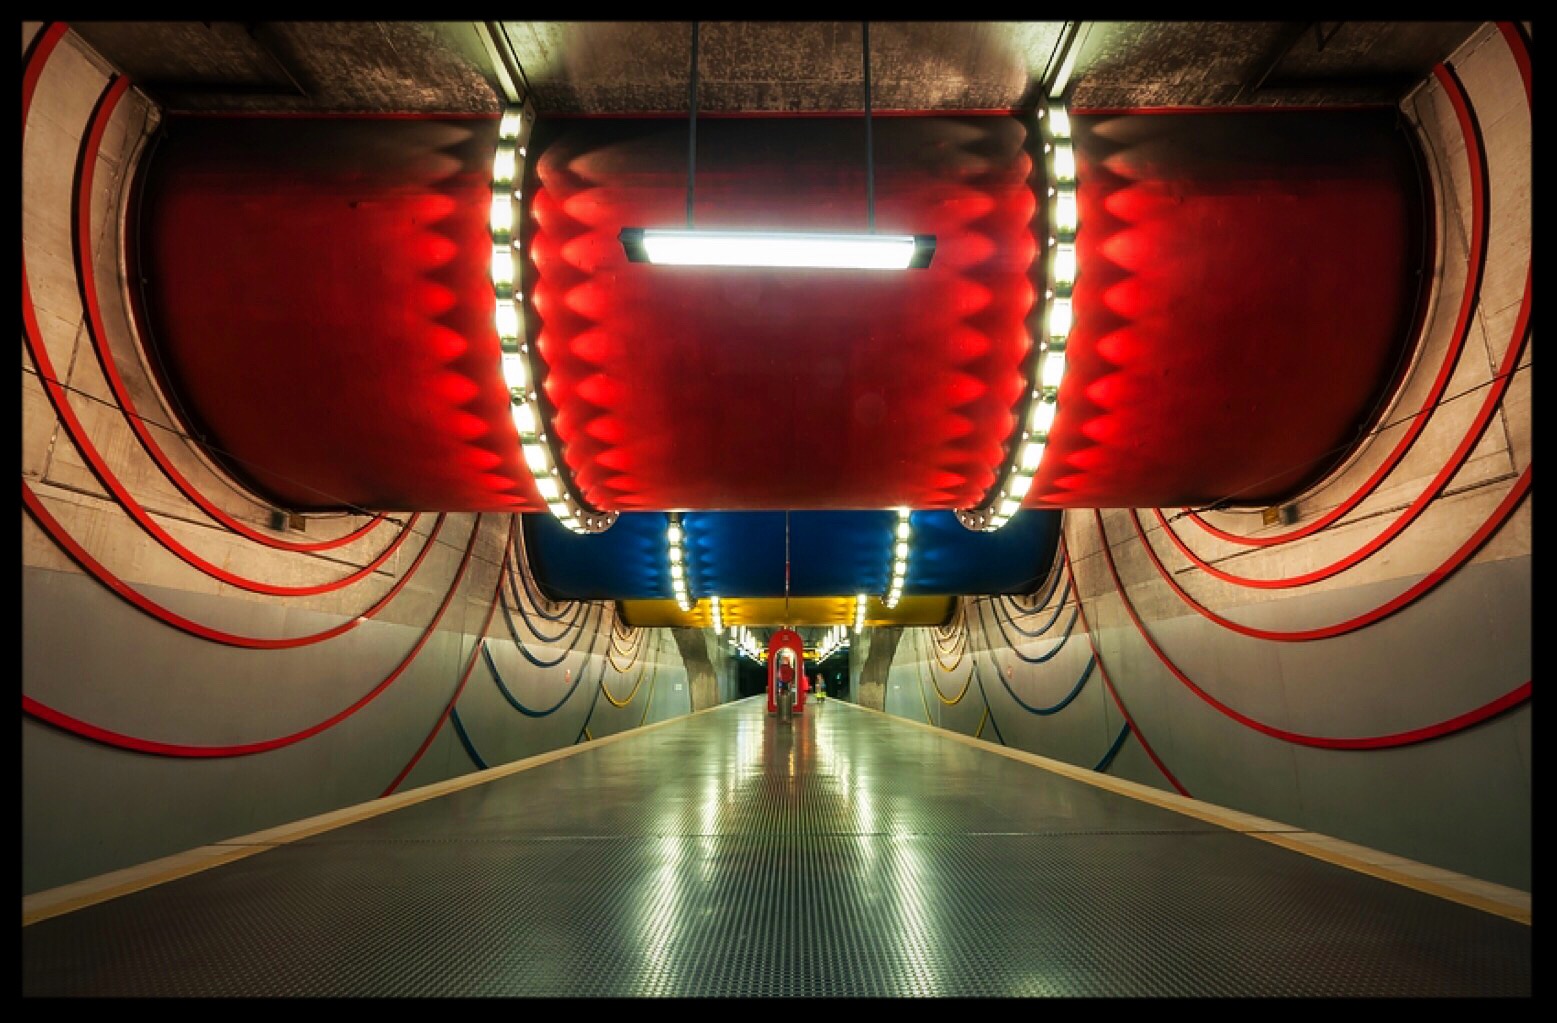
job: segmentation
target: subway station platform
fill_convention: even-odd
[[[553,997],[1530,996],[1533,930],[1526,919],[1389,880],[1289,846],[1280,826],[1106,778],[1066,771],[838,701],[809,705],[793,722],[775,720],[756,697],[369,805],[206,849],[207,870],[172,865],[173,881],[146,875],[119,885],[127,894],[23,905],[22,986],[24,996],[548,996]]]

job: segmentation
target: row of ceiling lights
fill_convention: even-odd
[[[1076,164],[1068,113],[1063,107],[1039,108],[1039,125],[1048,161],[1048,277],[1043,315],[1046,340],[1039,342],[1039,356],[1025,420],[1010,453],[1010,463],[1004,468],[1003,483],[986,503],[974,509],[957,511],[958,520],[970,530],[991,531],[1001,528],[1019,511],[1040,465],[1057,409],[1057,396],[1064,372],[1066,344],[1073,320],[1072,298],[1077,272],[1076,239],[1078,224]]]

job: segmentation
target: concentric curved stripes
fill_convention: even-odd
[[[1130,734],[1131,730],[1130,724],[1126,723],[1121,729],[1118,735],[1106,753],[1093,770],[1099,772],[1106,772],[1108,768]]]
[[[103,745],[166,757],[197,758],[223,758],[251,755],[285,747],[328,730],[354,714],[389,688],[411,663],[427,642],[452,601],[468,567],[480,527],[480,514],[474,523],[458,569],[434,616],[410,650],[395,668],[362,697],[330,717],[304,729],[282,736],[246,743],[222,745],[207,745],[172,743],[132,736],[94,725],[48,706],[24,694],[21,699],[23,712],[41,721]]]
[[[1065,709],[1080,693],[1089,679],[1097,663],[1096,655],[1090,657],[1081,674],[1068,693],[1057,702],[1047,707],[1040,708],[1029,704],[1022,699],[1011,686],[1003,673],[997,672],[1003,686],[1017,704],[1031,714],[1042,716],[1055,714]]]
[[[485,770],[490,767],[479,754],[464,727],[455,707],[450,714],[450,721],[463,748],[469,758],[478,770]]]
[[[1131,715],[1112,682],[1092,634],[1080,596],[1080,592],[1077,588],[1077,604],[1096,667],[1111,697],[1140,743],[1143,750],[1162,774],[1181,795],[1193,798],[1187,788],[1182,784],[1157,755]],[[1074,568],[1067,550],[1065,560],[1067,575],[1074,581]]]
[[[935,680],[933,671],[925,672],[928,676],[928,682],[938,699],[943,705],[950,706],[958,704],[966,695],[973,681],[974,670],[970,670],[967,677],[963,680],[962,688],[954,698],[947,698],[941,691]],[[923,662],[915,661],[916,665]]]
[[[1512,374],[1528,343],[1533,289],[1533,264],[1527,268],[1524,294],[1511,339],[1479,409],[1459,442],[1419,496],[1374,538],[1347,555],[1321,568],[1283,579],[1259,579],[1235,575],[1205,562],[1182,541],[1159,509],[1155,513],[1171,541],[1198,568],[1217,579],[1250,588],[1269,589],[1306,585],[1321,581],[1357,564],[1379,551],[1409,527],[1441,493],[1462,467],[1492,421],[1512,379]]]
[[[1058,618],[1069,596],[1070,589],[1068,581],[1049,618],[1043,625],[1032,631],[1027,630],[1017,623],[1011,613],[1010,598],[1002,595],[998,598],[1006,613],[1007,620],[1014,630],[1020,634],[1029,638],[1038,638],[1043,636],[1053,625]],[[1029,615],[1037,613],[1041,608],[1023,612],[1019,608],[1017,613]]]
[[[608,636],[607,657],[611,666],[620,674],[624,674],[636,664],[643,651],[645,633],[640,630],[634,630],[636,635],[628,649],[618,650],[617,631],[618,615],[613,614]],[[616,654],[620,652],[630,658],[625,666],[617,663]]]
[[[1363,749],[1394,748],[1427,741],[1460,731],[1502,714],[1530,698],[1533,684],[1529,681],[1483,705],[1447,720],[1423,727],[1382,735],[1359,737],[1333,737],[1309,735],[1275,727],[1259,721],[1228,706],[1206,692],[1185,674],[1158,645],[1137,613],[1120,578],[1107,542],[1103,546],[1103,554],[1118,595],[1136,628],[1158,659],[1181,682],[1203,700],[1223,714],[1259,732],[1293,744],[1330,749]],[[1528,480],[1528,472],[1520,479]]]
[[[639,723],[640,728],[646,721],[652,703],[655,685],[660,671],[660,667],[657,656],[651,655],[653,662],[649,682],[649,689],[645,697]],[[691,691],[689,685],[688,689],[689,711],[691,710]]]
[[[1407,607],[1435,588],[1451,575],[1498,531],[1529,492],[1532,468],[1528,465],[1489,517],[1449,558],[1396,597],[1368,611],[1337,623],[1316,628],[1289,631],[1261,629],[1235,622],[1216,614],[1190,596],[1168,572],[1145,537],[1139,520],[1131,509],[1131,515],[1143,547],[1158,573],[1183,601],[1203,617],[1229,630],[1251,637],[1283,642],[1309,641],[1347,634],[1377,622]],[[1094,511],[1108,564],[1113,564],[1100,511]]]
[[[1080,611],[1074,610],[1071,618],[1058,642],[1044,654],[1031,656],[1021,653],[1005,631],[1005,627],[1001,620],[1002,609],[996,603],[992,609],[991,614],[1002,637],[1011,653],[1019,659],[1027,663],[1044,663],[1057,655],[1069,639]],[[979,612],[982,624],[984,615],[982,607]]]
[[[1408,452],[1425,426],[1433,408],[1439,403],[1463,351],[1485,271],[1490,215],[1486,160],[1481,133],[1462,84],[1451,70],[1440,64],[1433,72],[1443,85],[1460,124],[1469,163],[1472,218],[1468,270],[1452,340],[1439,372],[1404,434],[1373,473],[1346,499],[1314,520],[1287,533],[1251,538],[1223,530],[1205,521],[1198,513],[1186,510],[1187,517],[1212,535],[1238,545],[1264,547],[1288,542],[1311,535],[1340,519],[1370,495]]]
[[[588,667],[588,659],[594,652],[594,641],[585,653],[583,663],[579,671],[560,699],[550,707],[543,710],[536,710],[528,707],[514,695],[508,687],[491,654],[487,643],[483,641],[480,645],[483,658],[498,690],[511,707],[528,717],[535,718],[546,717],[555,712],[568,701],[577,690]]]
[[[475,635],[471,652],[464,669],[461,673],[453,693],[424,740],[406,764],[381,794],[379,798],[383,798],[393,793],[424,755],[452,711],[467,682],[476,662],[477,653],[484,643],[484,636],[494,614],[506,564],[506,557],[495,578],[493,592],[481,627]],[[479,526],[479,522],[472,532],[472,543]],[[511,515],[509,529],[513,529],[513,520]]]
[[[1056,552],[1051,562],[1049,574],[1045,586],[1046,591],[1042,597],[1035,598],[1037,602],[1030,607],[1022,607],[1015,597],[1005,597],[1013,606],[1018,616],[1025,617],[1041,613],[1052,597],[1063,575],[1062,566],[1066,543],[1062,530],[1056,545]]]
[[[305,596],[326,593],[371,574],[393,552],[393,544],[372,563],[341,580],[329,583],[298,587],[279,586],[248,579],[222,568],[194,553],[157,523],[114,474],[87,433],[70,404],[42,338],[29,285],[23,245],[21,273],[23,329],[22,338],[44,390],[73,443],[92,472],[132,520],[170,552],[201,573],[243,590],[275,596]],[[107,125],[101,111],[116,104],[129,82],[121,76],[112,77],[97,103],[82,154],[90,148],[94,155],[90,162],[78,163],[77,174],[87,173],[95,163],[95,150]],[[89,216],[82,216],[79,200],[73,212],[77,249],[82,245],[82,232],[89,232]],[[404,530],[398,540],[404,540]]]
[[[106,127],[118,102],[131,84],[127,76],[113,78],[89,121],[89,130],[78,155],[73,226],[73,257],[89,338],[103,374],[129,428],[167,480],[184,496],[214,520],[239,535],[273,549],[294,552],[317,552],[337,549],[367,535],[386,518],[376,513],[365,524],[337,538],[308,542],[295,542],[270,536],[233,517],[210,500],[182,474],[169,459],[137,411],[134,402],[119,373],[105,329],[91,256],[90,209],[96,161]],[[349,576],[337,586],[355,580]]]
[[[573,633],[573,637],[566,648],[553,660],[544,660],[533,655],[512,625],[512,619],[505,613],[505,622],[515,645],[525,660],[536,667],[549,668],[559,665],[571,655],[586,632],[590,632],[589,622],[592,605],[583,605],[582,622]],[[591,653],[598,638],[598,631],[591,633]],[[599,624],[597,615],[597,629]]]
[[[524,570],[517,573],[525,591],[530,599],[530,604],[537,616],[548,621],[557,622],[571,612],[575,613],[580,601],[570,601],[572,608],[565,608],[555,614],[547,612],[541,605],[559,603],[550,600],[540,593],[533,579],[527,555],[527,544],[523,555],[519,554],[516,545],[524,543],[523,535],[516,535],[515,540],[511,542],[510,548],[514,553],[514,564],[524,566]],[[518,601],[518,592],[516,587],[514,600]],[[518,529],[515,534],[522,534],[524,529]]]
[[[941,653],[942,648],[937,637],[932,637],[930,644],[935,662],[941,671],[949,673],[957,668],[962,662],[967,652],[967,636],[965,627],[960,634],[961,641],[959,644],[955,638],[952,643],[957,651],[956,660],[949,664],[942,660]]]
[[[602,693],[611,704],[618,708],[624,708],[629,705],[637,693],[644,680],[648,665],[646,660],[639,670],[638,676],[633,685],[628,695],[624,698],[619,699],[611,693],[605,682],[605,671],[602,667],[599,682]],[[626,673],[619,672],[619,676]]]
[[[23,478],[22,493],[24,507],[51,540],[95,580],[124,600],[150,616],[192,636],[230,646],[251,649],[287,649],[311,645],[349,632],[365,621],[374,618],[404,587],[419,568],[434,544],[445,520],[443,513],[436,518],[433,529],[412,563],[381,597],[365,611],[329,629],[303,636],[272,639],[239,635],[199,624],[174,612],[140,593],[101,564],[77,542],[51,513]]]
[[[576,604],[571,617],[564,625],[563,631],[554,635],[548,635],[540,631],[530,619],[522,600],[516,600],[513,605],[518,608],[520,617],[530,634],[538,641],[549,644],[558,642],[577,628],[581,617],[587,621],[589,605],[582,602]],[[510,607],[505,598],[502,603],[506,623],[516,643],[523,644],[513,623]]]
[[[974,674],[978,682],[980,693],[985,705],[987,719],[990,725],[994,729],[997,741],[1002,745],[1007,745],[993,715],[991,706],[980,675],[978,674],[976,664]]]

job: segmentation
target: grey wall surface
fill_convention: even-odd
[[[891,713],[1164,788],[1179,787],[1198,798],[1528,891],[1532,880],[1532,747],[1530,703],[1518,701],[1533,675],[1532,511],[1524,499],[1465,565],[1439,570],[1495,516],[1531,463],[1530,350],[1525,347],[1479,438],[1472,432],[1479,408],[1493,397],[1506,353],[1517,353],[1531,249],[1531,120],[1525,88],[1508,41],[1487,24],[1449,61],[1465,88],[1487,162],[1486,267],[1478,288],[1470,256],[1475,223],[1465,136],[1448,92],[1436,79],[1424,82],[1402,105],[1419,139],[1438,204],[1433,295],[1413,365],[1381,424],[1331,478],[1295,498],[1296,523],[1267,527],[1256,509],[1206,514],[1208,520],[1231,533],[1259,537],[1299,529],[1361,490],[1369,495],[1334,523],[1292,541],[1256,548],[1215,538],[1173,509],[1162,509],[1175,532],[1210,566],[1249,579],[1288,579],[1320,572],[1404,523],[1387,545],[1321,580],[1274,590],[1214,578],[1179,552],[1150,509],[1139,510],[1145,537],[1176,583],[1217,616],[1276,632],[1316,629],[1379,609],[1423,580],[1437,584],[1410,605],[1347,633],[1296,642],[1243,635],[1188,607],[1149,559],[1128,511],[1073,511],[1065,515],[1064,540],[1077,585],[1067,593],[1063,575],[1048,600],[964,599],[960,618],[945,629],[907,629],[893,661],[884,706]],[[1448,356],[1467,289],[1475,298],[1462,353],[1418,437],[1376,487],[1368,484],[1421,408]],[[1506,697],[1513,707],[1465,728],[1453,722]],[[1341,740],[1375,740],[1361,748],[1336,747]],[[1069,629],[1079,593],[1083,616]],[[1153,651],[1148,635],[1184,679]],[[1451,474],[1432,497],[1439,472]],[[1127,614],[1127,597],[1145,629]]]
[[[476,770],[690,712],[691,691],[678,646],[667,630],[625,628],[610,603],[551,605],[533,594],[512,515],[400,516],[358,539],[318,552],[276,549],[205,513],[163,473],[136,439],[98,361],[99,343],[123,376],[129,397],[178,474],[233,521],[281,543],[322,542],[371,522],[371,515],[309,516],[303,532],[270,530],[270,508],[220,473],[181,432],[145,365],[126,306],[122,237],[127,185],[159,111],[132,89],[112,111],[94,165],[89,258],[103,311],[103,336],[88,331],[72,247],[73,170],[112,69],[69,31],[33,70],[36,86],[23,137],[23,256],[39,348],[65,386],[79,429],[64,421],[44,392],[39,361],[24,350],[22,478],[66,536],[100,564],[101,579],[86,570],[24,512],[21,543],[22,692],[34,705],[22,723],[23,895]],[[196,569],[129,518],[126,506],[144,507],[153,522],[218,570],[276,587],[324,586],[368,564],[404,528],[410,535],[385,563],[357,581],[311,596],[255,593]],[[183,631],[130,604],[127,590],[205,627],[253,637],[297,637],[353,622],[401,580],[406,584],[382,610],[337,636],[294,649],[248,649]],[[131,504],[114,497],[87,464],[78,444],[95,446]],[[312,730],[318,732],[265,751],[233,756],[233,748]],[[23,25],[23,54],[41,27]]]

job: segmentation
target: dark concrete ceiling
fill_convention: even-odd
[[[691,22],[98,22],[73,23],[73,29],[164,107],[186,110],[430,112],[494,112],[511,83],[520,94],[528,89],[542,114],[686,113],[689,104]],[[870,28],[872,104],[874,110],[946,111],[1022,108],[1059,78],[1073,107],[1107,107],[1323,104],[1396,101],[1473,32],[1480,22],[878,22]],[[699,31],[699,112],[856,111],[863,109],[862,32],[859,22],[702,22]]]

